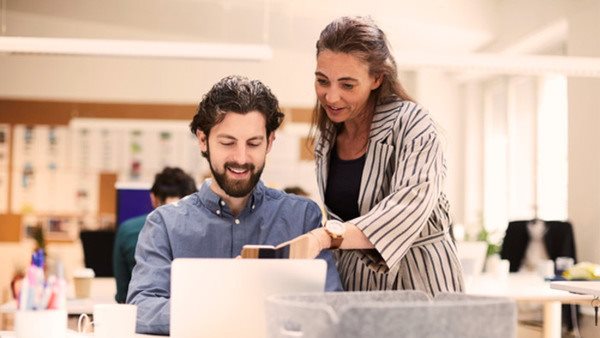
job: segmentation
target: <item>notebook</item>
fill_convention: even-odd
[[[265,300],[269,295],[302,292],[323,292],[325,287],[326,269],[326,261],[318,259],[305,260],[295,259],[224,259],[185,258],[173,260],[171,276],[171,293],[170,338],[223,337],[257,337],[264,338],[266,334]]]

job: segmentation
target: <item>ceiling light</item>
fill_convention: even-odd
[[[128,40],[93,39],[61,38],[19,37],[13,37],[1,36],[0,41],[0,52],[22,54],[86,55],[91,56],[132,57],[164,58],[181,59],[199,59],[222,60],[257,61],[268,60],[272,58],[272,50],[268,45],[262,44],[201,43],[187,42]]]

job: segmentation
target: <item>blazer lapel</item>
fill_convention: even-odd
[[[390,160],[395,148],[393,138],[393,126],[396,120],[397,108],[403,103],[399,101],[384,105],[377,106],[371,127],[369,138],[369,143],[366,155],[365,164],[362,174],[358,205],[361,216],[366,214],[375,204],[381,200],[383,194],[389,192],[390,187],[384,183]]]
[[[325,189],[328,175],[329,163],[329,156],[332,144],[334,144],[327,139],[323,137],[318,137],[319,142],[316,144],[315,149],[316,175],[319,193],[324,206],[325,204]],[[335,135],[333,139],[335,140]]]

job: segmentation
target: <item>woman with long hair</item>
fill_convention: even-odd
[[[317,180],[326,209],[328,219],[324,226],[291,241],[293,246],[305,248],[301,256],[315,256],[323,249],[338,249],[338,269],[345,290],[417,289],[432,295],[442,292],[460,292],[464,289],[461,268],[457,257],[455,245],[449,233],[451,222],[448,201],[442,189],[446,173],[445,161],[438,131],[428,111],[419,105],[406,93],[398,79],[398,71],[385,34],[371,19],[363,17],[340,17],[326,26],[316,44],[317,64],[315,74],[315,88],[317,100],[313,115],[312,133],[315,137],[315,149]]]

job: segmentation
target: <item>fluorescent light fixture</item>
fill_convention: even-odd
[[[395,57],[399,68],[406,69],[434,68],[449,71],[465,72],[472,71],[501,74],[528,75],[557,74],[576,77],[600,77],[600,58],[594,57],[561,56],[547,55],[526,55],[481,53],[459,54],[454,53],[440,54],[398,52]]]
[[[18,37],[2,36],[0,40],[0,53],[72,55],[161,58],[180,59],[202,59],[240,61],[264,61],[272,58],[272,50],[267,44],[231,44],[129,40],[85,39],[59,38]],[[577,77],[600,77],[600,58],[567,56],[490,53],[468,53],[464,54],[450,53],[402,52],[396,52],[396,60],[399,68],[412,70],[417,69],[432,68],[452,72],[478,72],[485,73],[527,75],[558,74]]]
[[[272,59],[272,49],[266,44],[237,44],[178,42],[130,40],[90,39],[23,37],[12,37],[2,36],[0,40],[0,52],[23,54],[87,55],[92,56],[138,57],[184,59],[237,60],[242,61],[260,61]]]

